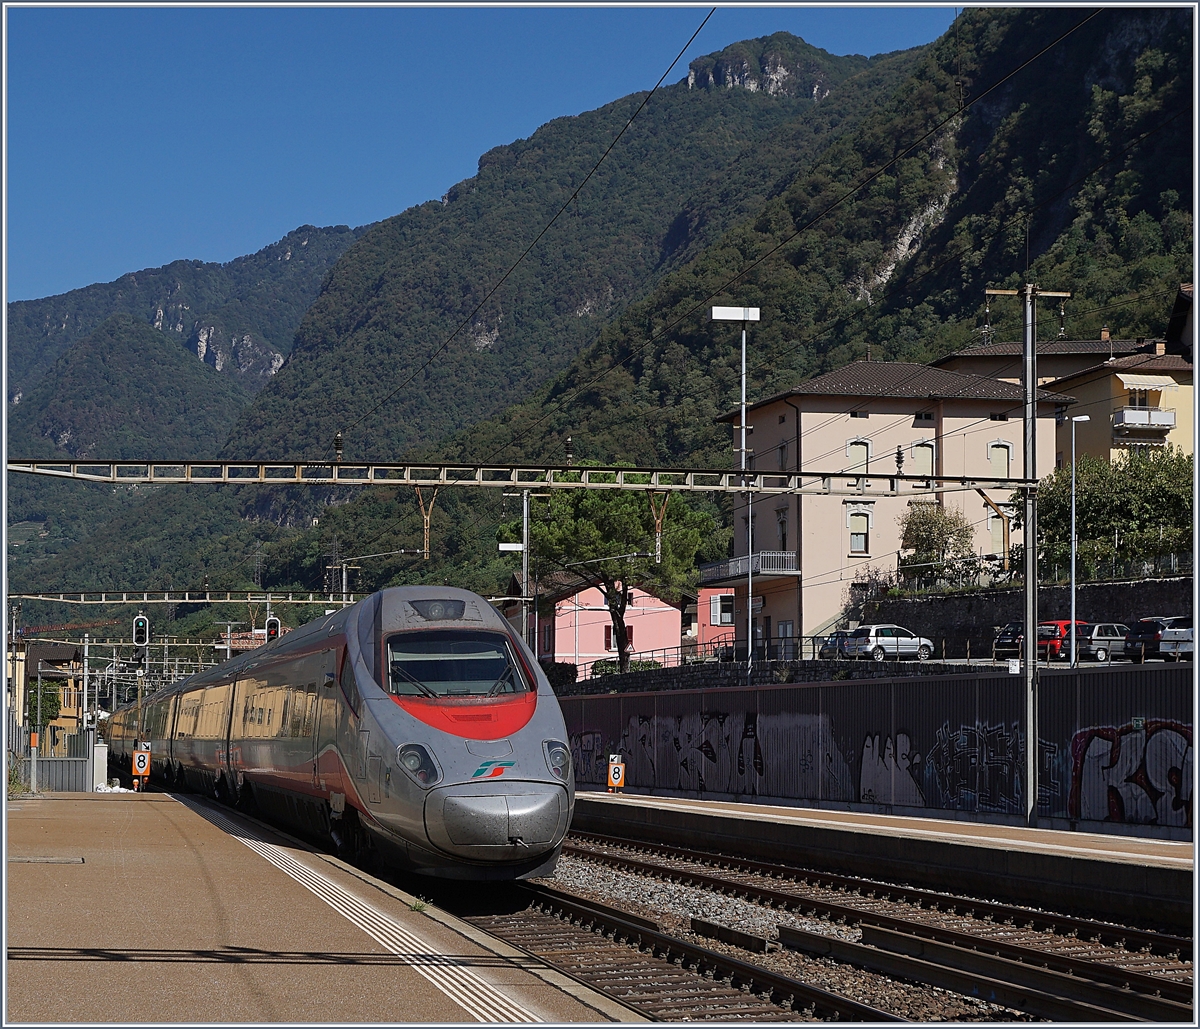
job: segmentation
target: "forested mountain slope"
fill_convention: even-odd
[[[595,339],[601,326],[648,290],[682,255],[760,205],[775,186],[810,164],[834,136],[849,129],[916,59],[917,51],[877,58],[835,57],[785,33],[743,43],[697,62],[688,80],[657,91],[585,186],[584,179],[645,99],[645,94],[630,95],[598,110],[550,122],[527,139],[496,148],[480,158],[478,175],[451,188],[441,203],[429,202],[379,224],[347,251],[300,326],[289,361],[243,417],[227,451],[230,456],[322,456],[338,429],[346,433],[346,458],[395,458],[414,446],[431,443],[527,396]],[[488,293],[581,184],[579,195],[498,290]]]
[[[710,303],[760,305],[764,319],[750,334],[750,394],[758,396],[863,355],[869,341],[874,359],[925,360],[979,337],[985,284],[1014,286],[1025,279],[1076,293],[1067,310],[1068,333],[1094,336],[1102,322],[1124,337],[1161,332],[1175,287],[1191,272],[1190,10],[972,9],[846,131],[829,133],[817,158],[796,161],[727,202],[742,204],[737,222],[720,222],[721,188],[733,172],[708,176],[677,209],[679,246],[657,244],[654,287],[598,328],[598,337],[528,400],[446,438],[436,451],[456,461],[562,461],[564,437],[572,435],[576,458],[728,467],[733,461],[727,430],[713,419],[737,403],[738,326],[713,325],[706,315]],[[323,453],[333,432],[381,399],[421,362],[389,358],[406,295],[379,288],[402,227],[394,219],[366,235],[346,256],[302,328],[294,356],[235,433],[236,447],[272,455],[306,446]],[[322,511],[319,526],[281,535],[263,520],[263,505],[248,490],[221,504],[244,520],[229,532],[227,557],[211,547],[193,561],[157,530],[155,577],[194,582],[204,567],[221,585],[245,582],[253,526],[271,530],[265,568],[268,583],[319,587],[334,536],[345,553],[372,553],[420,545],[420,519],[411,491],[379,488]],[[495,553],[496,524],[516,514],[499,496],[442,490],[433,519],[433,561],[398,556],[363,562],[362,588],[423,579],[499,591],[511,566]],[[416,443],[426,428],[452,423],[449,411],[432,411],[422,381],[413,398],[397,398],[347,440],[347,457],[386,456],[376,450]],[[498,386],[447,350],[429,369],[441,404],[452,385],[483,414]],[[91,569],[115,585],[145,574],[145,565],[108,547],[90,564],[74,557],[44,564],[42,572],[65,579]],[[567,268],[579,255],[564,245],[544,274],[557,288],[603,280]],[[188,500],[162,494],[138,513],[156,525],[185,522]],[[358,398],[360,355],[389,372],[389,380]],[[474,295],[468,290],[428,317],[430,327],[451,323]],[[1017,312],[994,304],[992,319],[1003,339],[1017,336]],[[539,355],[548,365],[553,333],[539,322],[529,330]],[[547,322],[571,327],[576,293]],[[448,217],[462,198],[434,210],[418,209],[413,219]],[[764,98],[764,93],[721,87],[717,99]],[[543,287],[530,273],[516,299]],[[315,376],[293,386],[292,371],[304,366]]]
[[[112,282],[87,286],[60,295],[8,304],[8,404],[21,400],[72,344],[88,335],[113,314],[125,313],[168,333],[187,349],[252,392],[262,387],[289,352],[295,330],[332,266],[363,229],[303,226],[258,252],[223,264],[186,260],[127,274]]]

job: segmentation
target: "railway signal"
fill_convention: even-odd
[[[148,647],[150,642],[150,623],[146,616],[140,614],[134,618],[133,627],[133,645],[136,647]]]
[[[281,623],[279,617],[271,616],[266,619],[265,627],[266,633],[266,641],[269,643],[273,642],[279,638],[281,629]]]

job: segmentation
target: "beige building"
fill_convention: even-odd
[[[872,570],[895,571],[900,543],[900,520],[910,504],[934,502],[963,511],[974,525],[978,553],[1001,555],[1005,520],[974,488],[933,494],[915,491],[910,495],[883,496],[900,463],[902,474],[980,478],[1009,478],[1023,475],[1022,387],[1003,381],[916,364],[856,362],[747,407],[754,469],[825,473],[837,489],[860,489],[856,496],[817,495],[767,496],[753,501],[754,620],[756,645],[764,643],[779,657],[794,653],[794,637],[818,635],[841,620],[851,585]],[[732,586],[735,591],[733,629],[744,647],[747,633],[747,505],[735,506],[735,557],[701,568],[701,587]],[[1037,470],[1042,476],[1054,468],[1056,407],[1068,405],[1072,398],[1042,390],[1038,399]],[[988,489],[987,498],[1007,516],[1012,489]],[[719,419],[737,425],[736,410]],[[1013,530],[1011,544],[1021,540]]]
[[[1154,349],[1156,343],[1143,340],[1113,340],[1105,328],[1098,340],[1076,340],[1056,339],[1037,343],[1037,368],[1039,385],[1044,385],[1095,365],[1104,360]],[[1017,342],[993,342],[954,352],[931,363],[933,367],[999,379],[1016,384],[1021,383],[1023,364],[1023,343]]]
[[[1070,415],[1089,415],[1089,422],[1076,425],[1076,452],[1113,460],[1133,447],[1174,445],[1189,455],[1193,450],[1193,365],[1184,355],[1160,353],[1132,355],[1105,361],[1055,381],[1048,388],[1075,396],[1077,402]],[[1071,458],[1071,422],[1069,416],[1057,427],[1056,466],[1069,465]]]

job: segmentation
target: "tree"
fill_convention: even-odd
[[[31,682],[26,694],[28,707],[28,723],[34,731],[43,732],[48,724],[59,716],[61,709],[61,685],[58,681],[46,678],[43,673],[41,688],[40,719],[39,715],[38,688],[36,680]]]
[[[914,501],[900,519],[902,549],[913,551],[912,564],[941,562],[971,556],[974,533],[972,524],[961,511],[948,510],[937,504]]]
[[[1076,463],[1076,523],[1079,551],[1086,563],[1121,554],[1145,557],[1191,549],[1193,511],[1192,504],[1193,458],[1172,447],[1155,450],[1130,450],[1114,462],[1083,454]],[[1043,479],[1038,486],[1038,528],[1040,549],[1048,560],[1065,559],[1070,550],[1070,508],[1071,470],[1068,464]]]
[[[679,495],[669,496],[662,524],[661,561],[655,562],[655,522],[647,495],[627,490],[556,489],[531,515],[531,557],[543,571],[566,571],[578,577],[580,586],[593,585],[601,591],[609,611],[621,672],[629,670],[629,650],[625,616],[633,588],[647,588],[666,599],[679,598],[695,581],[695,557],[703,539],[715,529],[711,516],[691,510]],[[520,530],[519,521],[502,527],[507,536],[515,536]]]

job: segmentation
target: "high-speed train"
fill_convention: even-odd
[[[151,778],[174,788],[192,789],[256,810],[307,835],[330,838],[342,853],[441,877],[487,879],[523,878],[552,873],[573,813],[575,789],[563,715],[546,679],[529,648],[486,600],[468,591],[443,587],[403,587],[384,590],[283,636],[272,643],[179,682],[143,701],[141,739],[151,746]],[[119,708],[110,719],[109,744],[113,765],[127,774],[138,737],[137,704]]]

